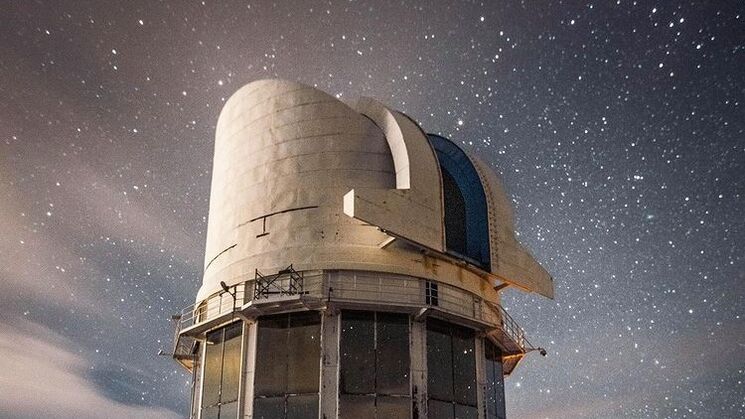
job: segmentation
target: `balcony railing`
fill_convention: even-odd
[[[239,282],[197,304],[189,306],[182,311],[178,327],[179,335],[196,335],[196,331],[207,330],[212,323],[226,321],[229,316],[242,315],[250,317],[263,313],[259,307],[274,303],[273,308],[281,310],[285,302],[292,301],[299,304],[305,304],[309,301],[319,304],[335,303],[340,305],[365,306],[377,309],[384,307],[396,307],[413,312],[429,311],[476,324],[499,343],[505,355],[520,357],[534,348],[528,341],[522,328],[500,305],[486,300],[466,290],[443,283],[402,275],[380,274],[373,272],[343,271],[330,271],[323,273],[319,271],[297,272],[290,267],[273,275],[263,275],[257,271],[252,279]]]
[[[179,328],[182,331],[198,324],[214,319],[223,315],[233,313],[244,304],[250,300],[246,300],[246,282],[242,282],[229,287],[229,291],[222,291],[211,296],[199,303],[188,306],[182,310],[181,315]]]

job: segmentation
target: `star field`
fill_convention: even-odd
[[[555,277],[556,300],[508,291],[502,303],[526,330],[532,343],[547,348],[548,357],[530,354],[506,381],[507,413],[510,418],[745,418],[745,84],[745,8],[741,2],[652,2],[619,0],[612,2],[268,2],[165,1],[93,2],[6,2],[0,12],[0,248],[0,417],[101,417],[183,417],[189,409],[190,375],[158,350],[169,351],[173,332],[169,317],[191,303],[201,282],[215,123],[224,101],[243,84],[262,78],[284,78],[310,84],[350,102],[365,94],[403,111],[432,131],[447,136],[491,164],[500,173],[514,204],[519,238]]]

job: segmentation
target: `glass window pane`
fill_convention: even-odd
[[[339,395],[339,413],[338,417],[341,419],[375,419],[375,396],[371,395]]]
[[[438,283],[431,281],[425,281],[425,304],[429,305],[438,306],[439,304],[439,298]]]
[[[223,357],[223,368],[222,385],[221,402],[223,403],[238,400],[240,370],[241,366],[242,322],[239,322],[226,327]]]
[[[311,394],[309,395],[305,395],[289,396],[287,400],[287,419],[318,419],[319,415],[318,409],[319,407],[319,400],[317,394]]]
[[[280,395],[285,393],[287,386],[287,335],[288,315],[260,317],[258,322],[257,347],[255,377],[255,395]]]
[[[201,414],[201,419],[219,419],[219,407],[217,406],[213,406],[211,407],[203,408]]]
[[[285,401],[284,396],[278,397],[256,398],[254,399],[253,414],[253,419],[280,419],[285,417]]]
[[[385,313],[377,313],[377,320],[377,394],[384,394],[409,395],[410,386],[409,316],[405,314]]]
[[[221,376],[222,346],[223,329],[219,329],[208,334],[206,341],[206,350],[204,364],[204,374],[202,402],[202,406],[212,406],[219,402]]]
[[[494,349],[494,345],[487,339],[484,340],[485,362],[485,373],[486,385],[484,398],[486,403],[486,419],[496,419],[496,407],[495,390]]]
[[[486,392],[487,410],[487,417],[490,419],[495,419],[497,418],[504,419],[506,415],[505,409],[504,386],[504,381],[500,350],[491,342],[487,340],[485,343],[486,370],[487,386]]]
[[[485,362],[485,369],[486,387],[485,391],[486,411],[486,419],[496,419],[496,406],[495,391],[494,362],[488,359],[488,356]]]
[[[473,406],[468,406],[457,404],[455,406],[455,419],[478,419],[478,409]]]
[[[257,363],[255,381],[255,392],[256,396],[267,395],[276,397],[255,397],[254,402],[254,418],[258,419],[262,418],[295,419],[318,418],[318,395],[320,364],[320,314],[316,312],[305,312],[263,317],[259,319],[259,326],[257,346]],[[314,393],[298,395],[296,393]]]
[[[411,417],[411,412],[412,402],[410,397],[393,397],[379,396],[377,400],[377,419],[403,419]]]
[[[369,394],[375,392],[375,384],[374,313],[368,312],[344,311],[342,314],[340,340],[340,392],[344,394]]]
[[[316,312],[306,312],[304,313],[293,313],[290,317],[289,341],[282,349],[287,351],[288,355],[287,362],[287,393],[317,393],[319,389],[320,359],[320,314]]]
[[[221,405],[220,410],[220,419],[237,419],[238,413],[238,402],[233,402],[231,403]]]
[[[453,330],[453,353],[454,401],[461,404],[475,406],[477,402],[476,367],[475,356],[475,338],[472,332],[462,328],[458,328]]]
[[[428,419],[453,419],[454,415],[453,404],[450,402],[444,402],[430,399],[428,402]]]
[[[428,378],[428,391],[429,397],[449,401],[453,399],[453,372],[451,339],[447,324],[431,320],[427,322],[427,356]]]
[[[506,418],[506,404],[504,390],[504,380],[502,364],[501,362],[494,362],[495,370],[495,389],[494,393],[496,408],[496,413],[497,417],[502,419]]]

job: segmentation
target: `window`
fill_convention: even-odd
[[[318,419],[320,358],[320,316],[318,312],[300,312],[259,318],[254,389],[254,408],[253,417],[257,419]]]
[[[445,234],[447,252],[468,260],[476,265],[486,269],[490,269],[490,249],[486,197],[481,180],[469,157],[456,145],[448,139],[440,136],[429,134],[428,139],[435,150],[440,167],[443,186],[444,204]]]
[[[409,316],[405,314],[376,312],[342,311],[340,342],[340,359],[339,418],[380,419],[402,418],[411,417],[409,334]]]
[[[206,419],[237,419],[239,384],[241,365],[242,321],[211,332],[207,334],[205,351],[203,389],[201,407],[201,418]]]
[[[427,357],[428,379],[428,417],[432,419],[478,419],[475,351],[475,336],[473,331],[437,320],[431,319],[427,321]]]
[[[505,410],[505,403],[503,371],[501,352],[497,346],[487,339],[485,342],[485,375],[487,383],[485,396],[487,407],[487,412],[486,419],[505,419],[506,415]]]
[[[439,305],[438,292],[438,283],[431,281],[425,281],[425,303],[428,305],[437,306]]]

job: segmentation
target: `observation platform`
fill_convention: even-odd
[[[176,323],[173,351],[173,358],[190,371],[194,366],[194,348],[197,341],[205,338],[207,332],[239,318],[250,322],[260,316],[297,311],[349,309],[409,313],[414,321],[423,321],[429,316],[473,329],[489,339],[501,349],[504,374],[509,375],[528,352],[538,349],[528,341],[522,328],[500,305],[486,300],[470,292],[447,284],[409,276],[384,273],[338,270],[314,271],[295,271],[291,266],[273,275],[263,275],[258,271],[251,277],[210,296],[202,302],[185,307],[179,316],[174,316]]]

